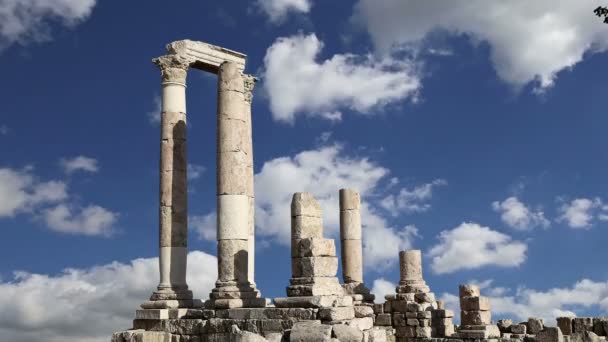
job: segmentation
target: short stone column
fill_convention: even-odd
[[[160,232],[159,236],[160,248],[159,258],[160,274],[160,282],[157,289],[150,298],[151,302],[143,303],[142,308],[192,307],[192,294],[186,283],[187,248],[187,180],[186,129],[186,76],[191,60],[179,55],[167,55],[152,60],[161,70],[162,82],[161,142],[160,147],[160,206],[159,210]]]
[[[355,189],[341,189],[339,193],[340,217],[340,230],[342,265],[343,280],[344,282],[343,287],[346,293],[356,297],[353,297],[355,304],[366,302],[373,302],[374,297],[367,288],[363,285],[363,266],[362,243],[362,232],[360,208],[360,195]]]
[[[249,307],[263,307],[267,302],[249,281],[249,261],[251,257],[249,245],[251,230],[253,187],[253,165],[251,140],[249,111],[245,99],[245,78],[234,62],[224,62],[218,70],[218,102],[217,155],[217,200],[218,280],[210,296],[209,307],[216,308]]]
[[[458,329],[457,336],[464,339],[478,339],[499,338],[501,334],[497,325],[492,324],[489,298],[480,295],[480,288],[476,285],[467,284],[459,286],[459,296],[461,312],[461,323]]]

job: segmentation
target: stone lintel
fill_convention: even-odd
[[[194,61],[192,62],[191,67],[216,74],[218,73],[219,67],[223,62],[234,62],[241,72],[245,69],[246,55],[242,53],[218,46],[198,41],[186,40],[178,40],[167,45],[167,50],[170,54],[183,55]]]

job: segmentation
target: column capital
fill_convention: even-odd
[[[243,73],[243,77],[244,81],[245,101],[250,104],[252,103],[253,91],[255,84],[258,80],[255,76],[248,74]]]
[[[189,68],[194,61],[192,59],[182,55],[176,54],[175,55],[171,54],[172,55],[166,55],[155,58],[151,61],[161,70],[162,83],[177,83],[185,85],[187,72]]]

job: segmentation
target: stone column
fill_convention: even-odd
[[[423,281],[422,273],[421,250],[406,250],[404,251],[400,251],[399,255],[400,261],[400,285],[409,285],[413,282]]]
[[[251,109],[252,105],[253,91],[257,79],[252,75],[248,75],[244,74],[244,89],[246,134],[244,140],[249,148],[247,151],[248,163],[252,166],[250,170],[251,174],[252,181],[254,177],[253,162],[252,124],[252,113]],[[249,232],[248,249],[249,253],[248,258],[248,280],[250,284],[255,284],[254,276],[255,262],[255,205],[253,189],[252,187],[252,192],[248,195],[249,199],[249,214],[248,218]]]
[[[161,143],[160,150],[160,208],[159,212],[160,230],[160,253],[159,257],[160,275],[160,281],[157,291],[151,296],[150,301],[184,300],[180,306],[193,298],[186,282],[187,245],[187,181],[186,126],[186,101],[185,94],[187,73],[190,63],[188,59],[178,55],[167,55],[152,60],[161,69],[162,81]]]
[[[340,218],[340,233],[341,243],[342,269],[344,285],[342,286],[347,294],[353,295],[354,303],[358,304],[362,302],[373,302],[374,297],[367,288],[363,285],[363,267],[362,244],[362,233],[360,207],[360,195],[355,189],[340,189],[339,194]]]
[[[251,209],[253,194],[253,171],[251,137],[249,130],[250,120],[248,106],[245,100],[245,79],[235,63],[225,61],[218,70],[218,114],[217,145],[217,203],[218,277],[216,288],[212,290],[210,306],[215,308],[236,307],[256,307],[265,305],[265,301],[255,289],[255,285],[249,282],[249,243],[251,232]]]

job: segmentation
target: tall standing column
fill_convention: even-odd
[[[253,89],[255,85],[256,79],[253,75],[244,75],[244,88],[246,135],[244,139],[246,142],[245,146],[249,148],[246,152],[248,159],[248,163],[252,166],[250,170],[252,182],[254,177],[253,160],[252,124],[252,108]],[[252,187],[252,193],[248,194],[249,204],[249,211],[248,222],[249,228],[248,251],[248,280],[250,284],[255,284],[254,270],[255,268],[255,214],[254,187]]]
[[[188,288],[186,281],[187,247],[187,174],[186,131],[186,77],[190,62],[187,58],[177,55],[168,55],[157,58],[152,61],[161,69],[162,81],[161,143],[160,150],[160,204],[159,217],[160,225],[159,248],[160,283],[150,299],[154,301],[181,300],[192,300],[192,293]],[[186,305],[186,301],[179,303]]]
[[[261,298],[253,283],[249,282],[249,271],[251,223],[251,200],[253,196],[253,165],[250,126],[250,111],[245,100],[245,78],[234,62],[225,62],[220,67],[218,73],[218,111],[217,154],[217,201],[218,277],[216,288],[212,290],[210,305],[216,308],[231,307],[256,307],[265,305],[265,299]]]
[[[363,285],[363,269],[362,246],[362,233],[360,207],[360,195],[355,189],[340,189],[339,193],[340,215],[340,228],[342,267],[344,285],[343,286],[347,294],[356,295],[362,295],[361,299],[355,297],[355,303],[362,301],[368,302],[373,301],[374,297],[367,288]]]

